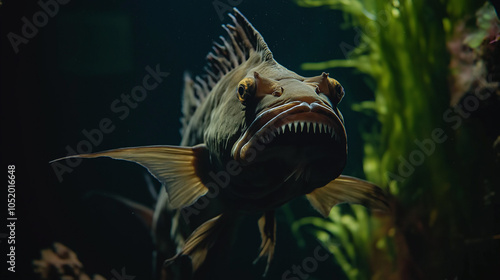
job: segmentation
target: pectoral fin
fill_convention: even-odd
[[[227,229],[234,220],[234,215],[224,213],[209,220],[197,228],[189,237],[186,241],[180,253],[165,262],[165,266],[172,263],[181,256],[186,255],[191,257],[193,272],[197,270],[202,265],[205,260],[209,250],[214,244],[222,231]]]
[[[109,157],[116,159],[134,162],[146,167],[151,174],[164,184],[169,195],[170,205],[173,209],[177,209],[191,205],[200,197],[207,193],[208,189],[203,183],[203,174],[207,174],[206,169],[208,165],[208,151],[204,145],[198,145],[194,147],[158,146],[137,147],[117,149],[108,151],[89,154],[76,155],[58,159],[59,160],[70,158],[86,158]]]
[[[329,217],[328,216],[332,207],[338,204],[345,203],[361,204],[371,209],[375,210],[388,211],[389,209],[384,192],[378,186],[363,180],[352,177],[342,175],[325,186],[317,189],[306,195],[313,207],[325,217]]]
[[[259,219],[258,223],[262,241],[260,248],[261,250],[259,255],[254,262],[254,265],[261,257],[267,256],[267,263],[265,271],[264,276],[266,275],[270,265],[271,260],[273,259],[276,241],[276,230],[275,211],[269,211],[264,213],[264,215]]]

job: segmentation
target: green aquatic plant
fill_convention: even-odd
[[[393,243],[394,230],[386,230],[383,225],[384,219],[374,219],[371,215],[370,211],[364,207],[359,205],[345,205],[342,207],[333,207],[327,220],[321,217],[305,217],[295,221],[292,224],[292,231],[297,238],[299,245],[305,245],[304,234],[308,234],[312,235],[330,252],[334,255],[336,262],[349,280],[356,280],[373,279],[373,275],[380,275],[380,278],[374,279],[389,279],[384,277],[388,275],[392,275],[393,265],[395,261],[395,255]],[[376,268],[383,265],[385,267]]]
[[[305,217],[293,223],[292,230],[299,237],[305,228],[316,237],[335,257],[337,262],[350,280],[365,279],[370,279],[370,270],[365,268],[369,267],[368,260],[369,254],[368,250],[372,241],[372,229],[374,220],[370,219],[367,211],[363,206],[353,205],[350,214],[343,214],[340,207],[334,207],[331,211],[328,220],[317,217]]]
[[[485,136],[468,128],[467,119],[450,101],[455,92],[449,83],[451,74],[449,42],[456,38],[457,30],[478,18],[478,28],[468,36],[469,46],[478,48],[488,34],[492,19],[496,18],[494,9],[483,1],[461,0],[426,0],[422,1],[398,0],[315,0],[296,0],[298,5],[309,8],[323,6],[343,11],[345,19],[350,26],[356,27],[359,43],[355,48],[343,41],[339,46],[346,55],[346,59],[336,59],[327,61],[303,63],[302,70],[317,70],[342,67],[355,69],[373,79],[374,89],[374,101],[366,101],[353,105],[352,110],[376,112],[377,119],[371,131],[365,131],[363,137],[365,141],[363,168],[368,179],[386,188],[391,195],[394,212],[394,217],[375,219],[352,208],[354,213],[341,214],[338,210],[332,211],[329,222],[321,223],[314,218],[304,218],[294,226],[314,225],[316,235],[333,253],[349,279],[418,279],[455,277],[454,273],[469,275],[460,266],[466,258],[462,246],[468,241],[465,237],[470,231],[465,229],[471,225],[482,227],[472,214],[484,215],[471,200],[481,198],[477,191],[476,181],[471,180],[467,159],[479,159],[470,155],[471,143],[491,143],[486,140],[471,141],[466,139]],[[488,172],[489,182],[498,182],[498,175]],[[355,239],[354,235],[361,235],[364,239]],[[478,152],[492,151],[478,148]],[[342,248],[334,245],[338,241]],[[371,261],[360,261],[362,257]],[[488,165],[487,161],[479,163]]]

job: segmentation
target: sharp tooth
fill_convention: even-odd
[[[332,128],[331,135],[331,137],[334,138],[335,134],[335,132]]]
[[[319,130],[318,128],[319,133],[321,133],[323,129],[323,124],[320,123],[319,126]]]
[[[327,127],[328,129],[328,133],[331,134],[332,130],[333,129],[329,126]]]
[[[314,123],[313,124],[313,133],[316,133],[316,125],[318,124]]]
[[[304,130],[304,125],[305,123],[304,122],[300,122],[301,130],[302,133]]]
[[[299,126],[299,123],[297,122],[295,122],[294,125],[295,128],[295,132],[296,134]]]
[[[310,124],[308,121],[307,123],[307,133],[309,133],[310,128]]]
[[[290,132],[292,132],[292,128],[293,124],[292,123],[288,123],[288,127]]]

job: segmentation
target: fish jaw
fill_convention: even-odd
[[[253,148],[259,150],[263,149],[255,147],[260,143],[268,145],[281,136],[292,137],[298,133],[302,133],[311,135],[318,134],[323,134],[331,138],[331,144],[342,146],[346,146],[346,136],[345,129],[341,121],[332,109],[318,102],[309,103],[301,101],[293,101],[283,105],[277,106],[260,113],[245,132],[241,136],[234,145],[232,149],[231,155],[235,160],[250,164],[256,160],[262,160],[262,158],[254,159],[249,155],[249,151]]]
[[[347,141],[344,125],[332,108],[321,102],[292,101],[285,104],[273,107],[260,113],[236,142],[233,146],[231,153],[232,158],[245,166],[254,168],[269,168],[284,180],[292,180],[297,181],[301,179],[309,182],[318,181],[318,184],[327,182],[336,178],[341,172],[345,165],[347,154]]]

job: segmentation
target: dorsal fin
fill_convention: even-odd
[[[196,109],[207,96],[220,79],[247,60],[253,52],[260,52],[262,60],[272,60],[273,56],[263,38],[260,34],[244,16],[234,7],[234,14],[228,14],[234,24],[221,25],[228,35],[227,38],[220,36],[221,43],[214,42],[211,52],[207,56],[207,65],[204,69],[204,73],[193,78],[188,74],[184,75],[183,111],[181,135],[186,128],[192,115]]]

